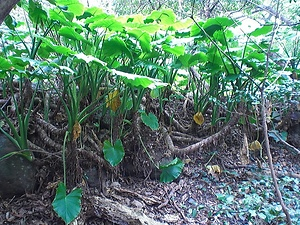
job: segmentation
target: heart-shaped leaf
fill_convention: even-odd
[[[79,188],[72,190],[67,196],[66,192],[66,188],[64,184],[65,183],[60,183],[56,191],[56,195],[54,200],[52,204],[54,210],[58,215],[58,216],[62,218],[66,224],[68,224],[74,220],[79,214],[81,209],[81,194],[82,190]]]
[[[171,182],[180,176],[181,173],[184,166],[184,164],[179,158],[175,158],[174,160],[169,163],[164,165],[160,165],[159,169],[163,172],[161,173],[160,177],[160,181],[165,183],[167,182]]]
[[[122,160],[125,154],[125,153],[121,140],[117,139],[113,146],[108,140],[104,141],[104,145],[103,149],[104,157],[112,166],[115,166],[119,164]]]
[[[159,125],[157,117],[152,113],[147,114],[146,112],[142,112],[141,114],[141,118],[144,124],[149,127],[153,130],[157,130],[159,127]]]

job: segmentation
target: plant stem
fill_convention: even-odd
[[[279,189],[279,186],[277,182],[277,179],[274,168],[272,158],[269,141],[268,135],[268,131],[266,115],[266,100],[264,94],[266,79],[268,74],[269,66],[269,55],[271,48],[275,35],[277,27],[276,18],[275,19],[275,23],[273,28],[273,32],[269,46],[267,53],[266,60],[266,67],[264,72],[264,76],[265,78],[262,83],[262,85],[260,89],[261,95],[261,107],[262,121],[263,133],[265,141],[265,145],[267,153],[269,166],[276,194],[281,205],[282,209],[286,216],[286,224],[290,225],[292,224],[290,216],[287,208],[283,200],[282,195]],[[277,11],[278,13],[279,0],[278,0],[277,5]]]
[[[63,164],[63,169],[64,179],[64,183],[65,187],[67,186],[66,183],[67,185],[66,178],[66,143],[69,133],[70,132],[66,131],[64,139],[62,152]]]

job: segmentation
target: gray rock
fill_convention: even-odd
[[[0,194],[1,198],[12,198],[10,197],[21,195],[25,193],[29,193],[33,191],[35,186],[35,174],[36,172],[33,163],[21,155],[16,154],[6,158],[0,160]],[[4,134],[0,133],[0,158],[8,153],[14,152],[19,150]]]

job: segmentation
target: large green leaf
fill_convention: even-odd
[[[211,18],[209,19],[205,22],[198,22],[198,23],[191,26],[191,33],[190,31],[191,36],[196,36],[200,35],[203,36],[205,35],[203,31],[204,30],[208,35],[212,37],[216,31],[222,31],[227,27],[231,26],[235,23],[234,22],[233,20],[226,17],[217,17],[215,18]]]
[[[60,30],[58,32],[60,35],[66,37],[70,39],[84,42],[90,45],[92,44],[85,38],[77,32],[76,32],[74,28],[68,27],[67,26],[60,28]]]
[[[108,140],[106,140],[104,141],[104,145],[103,149],[104,157],[111,165],[111,166],[115,166],[119,164],[122,160],[125,154],[125,153],[121,140],[117,139],[113,146]]]
[[[142,111],[141,114],[141,118],[144,124],[149,127],[153,130],[158,130],[159,126],[158,120],[156,116],[152,113],[147,114],[145,111]]]
[[[67,7],[67,10],[72,13],[76,16],[82,15],[84,10],[84,5],[82,4],[77,0],[56,0],[56,3],[57,5]]]
[[[176,46],[172,47],[168,45],[165,44],[164,43],[162,47],[164,51],[172,54],[176,55],[177,57],[184,54],[185,49],[184,46]]]
[[[126,44],[121,38],[117,37],[113,37],[104,42],[102,48],[103,54],[106,56],[112,57],[117,56],[124,54],[131,59],[132,59],[132,55]]]
[[[206,21],[203,25],[203,28],[206,29],[209,27],[216,25],[221,26],[223,28],[231,26],[234,24],[234,21],[231,19],[227,17],[214,17],[216,18],[211,18]]]
[[[113,20],[115,17],[112,15],[107,14],[103,12],[98,12],[100,13],[97,13],[93,16],[89,18],[87,18],[85,22],[87,23],[85,24],[91,24],[95,23],[99,21],[106,20]]]
[[[175,158],[174,160],[169,163],[164,165],[160,165],[159,169],[163,172],[161,173],[160,177],[160,181],[163,182],[171,182],[179,177],[181,173],[184,166],[184,164],[179,158]]]
[[[82,190],[79,188],[72,190],[67,196],[65,184],[61,183],[60,183],[56,191],[56,195],[54,200],[52,204],[54,210],[58,215],[60,217],[64,220],[66,224],[68,224],[74,220],[79,214],[81,209],[81,194]]]
[[[152,89],[164,87],[168,85],[167,83],[163,83],[161,80],[143,76],[138,75],[129,73],[127,73],[115,70],[112,70],[112,73],[121,77],[121,78],[125,84],[130,85],[136,87],[148,88]]]
[[[6,59],[2,57],[0,57],[0,70],[7,70],[11,68],[12,66],[12,64]]]
[[[146,52],[150,52],[151,48],[151,37],[148,33],[143,31],[139,29],[129,30],[128,33],[131,37],[132,36],[138,40],[141,46],[142,50]]]
[[[206,62],[207,60],[207,55],[205,53],[201,52],[199,52],[199,53],[191,55],[192,54],[185,54],[178,57],[180,58],[178,58],[184,67],[188,68],[197,64],[200,62]]]
[[[57,45],[51,42],[50,39],[46,38],[41,38],[43,41],[40,48],[44,50],[43,51],[53,52],[65,55],[67,56],[71,54],[75,54],[75,52],[67,47],[61,45]]]
[[[49,17],[53,20],[59,21],[61,25],[68,26],[68,27],[72,27],[73,29],[82,30],[82,28],[79,24],[75,22],[70,22],[72,21],[71,17],[70,19],[67,13],[63,13],[61,10],[57,9],[49,9]],[[67,17],[68,16],[68,19]]]
[[[110,30],[110,31],[114,31],[121,32],[124,30],[123,24],[114,19],[100,19],[102,20],[98,20],[90,24],[89,26],[91,29],[100,28],[106,28]]]
[[[168,9],[163,9],[165,10],[157,11],[153,11],[149,17],[147,17],[147,20],[153,20],[160,24],[167,25],[173,25],[175,22],[176,16],[173,11],[174,10]]]
[[[43,20],[46,20],[47,18],[47,13],[42,8],[41,3],[34,1],[30,0],[29,2],[29,6],[28,10],[29,10],[28,14],[32,22],[36,23],[40,23],[42,19]]]
[[[265,35],[269,33],[273,30],[273,25],[266,25],[262,27],[256,29],[252,32],[249,34],[256,37],[261,35]]]
[[[83,61],[88,64],[88,63],[93,62],[94,62],[103,66],[106,66],[106,63],[91,55],[86,55],[83,53],[78,53],[80,54],[75,54],[75,56],[78,60]]]
[[[159,25],[155,24],[138,24],[137,28],[142,31],[147,32],[149,34],[154,34],[160,29]]]

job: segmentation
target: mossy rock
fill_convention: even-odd
[[[0,160],[0,198],[10,198],[14,196],[19,196],[25,193],[30,193],[34,190],[35,184],[35,174],[36,172],[33,163],[20,154],[15,154]],[[0,158],[8,154],[8,153],[15,152],[19,151],[18,147],[13,144],[5,135],[1,133],[0,136]]]

